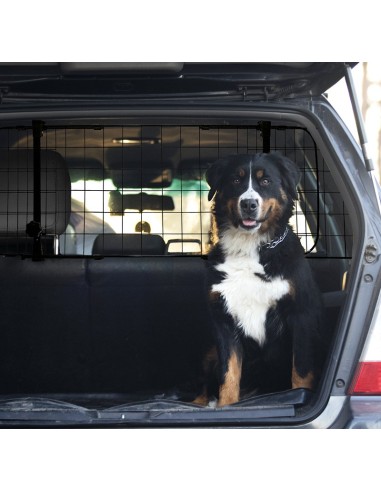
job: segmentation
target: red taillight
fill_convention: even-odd
[[[364,362],[359,362],[358,366],[350,392],[351,394],[356,395],[362,394],[365,395],[381,395],[381,361],[368,361]]]

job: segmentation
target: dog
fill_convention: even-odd
[[[288,223],[294,209],[300,172],[295,163],[278,153],[249,155],[232,155],[214,162],[206,171],[206,180],[210,187],[208,200],[214,199],[212,210],[212,246],[208,256],[208,300],[215,343],[215,348],[207,355],[205,371],[211,372],[210,368],[217,363],[218,395],[218,407],[237,403],[241,396],[253,390],[264,393],[294,388],[314,389],[319,379],[324,348],[324,341],[322,317],[323,309],[319,290],[314,280],[299,239]],[[206,383],[195,403],[206,404],[209,400],[210,385]]]

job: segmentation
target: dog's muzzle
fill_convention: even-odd
[[[257,222],[258,200],[251,198],[249,199],[242,199],[240,202],[240,212],[243,226],[250,228],[257,226]]]

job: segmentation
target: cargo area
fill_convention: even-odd
[[[300,240],[322,294],[333,347],[340,320],[350,277],[353,242],[353,225],[333,167],[307,127],[291,118],[281,122],[269,119],[222,121],[216,118],[180,121],[168,120],[111,121],[98,118],[84,123],[50,120],[26,121],[0,127],[0,308],[2,319],[0,333],[0,377],[1,411],[8,408],[6,402],[50,400],[57,411],[65,404],[70,408],[122,413],[126,415],[150,409],[160,410],[166,419],[203,419],[245,418],[245,410],[252,409],[251,417],[291,418],[301,413],[319,397],[305,390],[290,390],[286,380],[262,387],[253,382],[253,392],[230,410],[197,407],[192,402],[201,388],[203,360],[212,343],[205,288],[205,268],[210,240],[210,203],[207,198],[209,188],[204,177],[208,164],[228,154],[278,151],[297,163],[302,173],[292,225]]]

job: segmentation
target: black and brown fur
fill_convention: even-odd
[[[323,358],[324,342],[322,316],[323,310],[319,291],[314,281],[300,241],[288,224],[297,196],[296,188],[300,176],[299,170],[293,162],[279,154],[257,154],[253,155],[233,155],[215,162],[207,171],[206,178],[210,186],[209,199],[214,199],[213,214],[215,243],[208,257],[208,274],[209,304],[216,348],[208,354],[205,363],[205,371],[211,373],[213,366],[217,368],[218,406],[236,403],[242,395],[253,390],[263,393],[301,387],[314,390],[318,382]],[[261,341],[242,328],[237,301],[245,284],[239,285],[241,276],[235,280],[234,265],[250,265],[250,256],[254,258],[253,274],[243,273],[248,286],[258,286],[251,292],[242,292],[242,299],[247,305],[252,298],[254,304],[261,301],[261,295],[273,285],[288,290],[268,306],[264,325],[265,339]],[[206,404],[210,396],[207,383],[202,394],[196,399],[196,403]],[[238,314],[229,309],[230,304],[234,305]],[[274,246],[276,239],[285,236],[282,240]],[[229,241],[235,242],[234,251]],[[225,285],[229,279],[229,290]],[[250,283],[255,276],[255,282]]]

